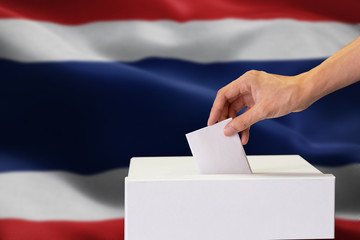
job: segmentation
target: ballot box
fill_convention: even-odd
[[[132,158],[128,175],[125,179],[125,240],[131,240],[248,240],[289,239],[329,239],[334,238],[334,212],[335,178],[332,174],[323,174],[301,157],[296,155],[283,155],[281,156],[247,156],[253,174],[199,174],[193,157],[154,157]]]

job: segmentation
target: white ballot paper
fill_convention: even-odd
[[[231,136],[224,136],[224,126],[231,121],[231,118],[227,119],[214,125],[197,130],[187,134],[186,135],[187,140],[198,167],[200,174],[248,174],[252,173],[244,150],[238,134]]]

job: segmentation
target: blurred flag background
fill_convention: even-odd
[[[191,154],[184,134],[205,126],[216,91],[251,68],[279,74],[293,75],[309,70],[360,35],[360,3],[355,0],[332,1],[318,0],[289,1],[281,0],[185,0],[179,1],[157,0],[102,0],[84,1],[0,0],[0,240],[27,239],[123,239],[123,179],[126,175],[130,158],[134,156],[174,156]],[[356,84],[325,97],[303,112],[257,123],[252,127],[250,141],[245,148],[248,154],[299,154],[321,170],[336,175],[336,240],[360,238],[360,85]]]

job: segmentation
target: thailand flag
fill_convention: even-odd
[[[205,126],[217,90],[251,69],[292,76],[309,70],[360,35],[360,3],[356,0],[331,1],[319,0],[288,1],[282,0],[103,0],[47,1],[37,0],[0,0],[0,240],[34,239],[38,240],[77,239],[124,239],[124,200],[123,186],[130,158],[134,156],[172,156],[191,155],[184,134]],[[325,97],[304,111],[276,119],[262,121],[252,126],[250,141],[245,147],[247,154],[299,154],[322,171],[336,175],[336,240],[360,238],[360,84],[355,84]]]

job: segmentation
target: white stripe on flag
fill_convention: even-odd
[[[17,218],[33,220],[100,220],[124,217],[123,207],[124,201],[124,178],[128,172],[128,168],[122,168],[98,174],[87,176],[58,171],[44,172],[12,172],[0,174],[0,190],[1,194],[0,201],[0,218]],[[333,173],[336,177],[336,217],[339,218],[353,220],[360,220],[360,210],[359,206],[360,198],[360,192],[358,186],[360,179],[360,164],[354,164],[341,167],[316,167],[324,173]]]
[[[64,172],[57,171],[41,172],[12,172],[0,174],[0,218],[17,218],[33,220],[100,220],[118,218],[124,218],[124,177],[127,176],[128,168],[123,168],[109,171],[94,175],[86,176]]]
[[[0,39],[1,43],[0,58],[8,59],[26,62],[49,61],[134,61],[150,57],[173,58],[205,63],[210,62],[220,62],[242,60],[263,60],[321,58],[329,56],[357,37],[360,32],[360,25],[331,22],[309,22],[283,19],[275,20],[241,20],[228,19],[212,21],[192,21],[184,23],[179,23],[172,21],[125,21],[99,22],[74,26],[67,26],[46,22],[22,20],[0,20]]]

